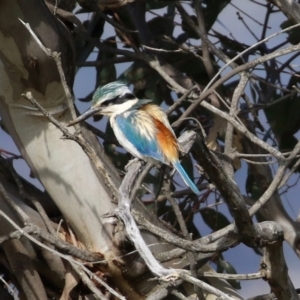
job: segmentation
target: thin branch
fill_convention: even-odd
[[[187,227],[180,209],[178,205],[175,201],[171,196],[168,196],[167,198],[172,207],[181,230],[186,240],[190,241],[192,240],[187,228]],[[195,254],[195,253],[188,252],[187,255],[190,265],[190,271],[192,276],[196,278],[197,278],[197,258]],[[198,288],[200,287],[195,287],[195,292],[196,292],[199,299],[200,300],[204,299],[204,297],[202,291]]]
[[[209,78],[211,79],[215,76],[215,71],[212,64],[209,50],[209,46],[207,42],[208,40],[205,25],[204,15],[202,7],[202,1],[194,1],[195,9],[197,17],[198,25],[197,27],[199,31],[202,31],[202,36],[205,36],[205,39],[203,39],[202,46],[203,63],[204,65]]]
[[[286,170],[288,166],[288,162],[296,157],[300,150],[300,142],[298,142],[294,149],[288,157],[284,164],[280,165],[275,176],[273,180],[267,189],[264,193],[258,200],[249,210],[249,212],[251,216],[255,214],[270,198],[273,194],[276,189],[278,189],[279,184],[284,184],[288,178],[284,177]]]
[[[22,197],[29,200],[34,206],[37,210],[44,222],[46,226],[50,233],[54,236],[56,235],[56,232],[48,216],[40,202],[34,197],[28,194],[25,190],[23,184],[18,175],[10,163],[8,166],[11,173],[19,189],[19,192],[21,196]]]
[[[176,273],[174,269],[166,269],[160,265],[151,252],[145,242],[141,236],[140,231],[137,226],[132,216],[130,211],[131,205],[131,201],[129,196],[131,188],[135,180],[139,170],[141,166],[141,162],[134,160],[129,166],[127,174],[123,180],[119,190],[118,205],[118,214],[124,223],[127,233],[130,239],[133,243],[136,249],[144,260],[146,264],[153,274],[155,274],[160,277]]]
[[[233,94],[229,115],[230,117],[234,117],[238,108],[239,99],[244,92],[245,87],[248,82],[248,77],[244,72],[241,74],[241,78],[240,81]],[[224,154],[226,155],[230,155],[233,151],[232,146],[233,148],[233,125],[229,123],[227,123],[226,131],[225,135],[225,139]],[[229,177],[233,179],[234,175],[234,171],[233,167],[232,162],[227,163],[229,162],[224,161],[224,168]]]
[[[178,99],[176,101],[172,106],[170,106],[166,112],[166,113],[168,116],[181,105],[183,101],[187,100],[188,96],[195,90],[198,89],[198,86],[194,86],[188,90]]]
[[[16,230],[20,231],[22,235],[26,236],[29,240],[41,247],[58,256],[81,267],[89,276],[105,287],[108,291],[117,297],[118,299],[125,300],[125,299],[126,298],[119,294],[97,276],[95,275],[80,262],[75,260],[71,257],[69,255],[65,255],[46,245],[42,243],[35,238],[33,237],[25,231],[18,225],[8,216],[1,210],[0,211],[0,215],[10,223]]]
[[[258,138],[258,137],[250,132],[245,126],[240,124],[238,121],[231,117],[225,112],[224,112],[205,101],[203,101],[202,103],[201,101],[201,106],[205,107],[207,109],[217,115],[231,123],[234,127],[234,128],[240,132],[245,136],[251,141],[265,150],[271,154],[279,160],[283,160],[285,158],[284,157],[281,152],[276,149],[267,143]],[[299,49],[300,51],[300,46]]]
[[[56,63],[61,80],[62,85],[64,89],[68,105],[68,107],[71,113],[72,119],[76,118],[76,114],[73,103],[74,101],[70,88],[69,88],[66,80],[64,71],[63,70],[60,56],[61,54],[50,49],[45,47],[37,36],[31,28],[29,23],[25,23],[20,18],[19,20],[26,28],[44,53],[48,56],[54,59],[55,63]]]
[[[10,208],[16,213],[18,217],[24,225],[28,224],[30,222],[30,218],[29,217],[20,207],[20,206],[15,203],[8,195],[4,187],[0,181],[0,193]]]
[[[87,286],[97,299],[103,300],[107,300],[107,298],[96,286],[94,282],[90,279],[79,265],[74,263],[71,261],[69,261],[72,267],[75,271],[80,277],[83,283]]]
[[[227,274],[221,273],[203,272],[198,272],[198,275],[210,278],[221,278],[227,280],[248,280],[259,279],[264,278],[265,275],[260,272],[255,273],[243,274]]]
[[[202,289],[211,293],[217,296],[221,299],[228,300],[232,300],[236,298],[231,297],[223,292],[206,283],[205,282],[190,276],[184,272],[180,272],[179,274],[180,278],[192,284],[197,286]]]
[[[279,31],[265,38],[254,44],[248,48],[241,52],[228,62],[221,68],[220,69],[211,81],[207,84],[205,89],[202,91],[205,92],[211,87],[214,82],[218,77],[231,63],[235,61],[249,51],[266,42],[272,38],[275,37],[280,34],[291,30],[295,28],[300,26],[300,24],[295,24],[297,25],[294,25]],[[235,73],[236,74],[240,72]]]
[[[140,227],[162,238],[166,241],[183,249],[193,252],[210,253],[220,252],[225,250],[232,246],[232,245],[237,243],[237,239],[229,239],[225,238],[215,243],[209,242],[203,244],[201,239],[192,241],[186,240],[174,235],[171,233],[159,227],[154,225],[148,221],[145,217],[135,210],[133,210],[133,214],[136,220]]]
[[[120,63],[131,62],[135,61],[134,60],[133,58],[121,57],[116,57],[114,58],[97,61],[80,61],[76,63],[76,66],[79,67],[103,67],[109,65]]]
[[[242,195],[239,189],[236,184],[225,172],[221,164],[218,159],[213,153],[209,151],[202,139],[198,138],[196,141],[196,146],[198,150],[196,158],[205,171],[213,181],[214,184],[218,189],[224,200],[227,204],[234,218],[239,233],[243,235],[244,242],[249,243],[253,242],[253,238],[255,238],[255,234],[252,221]]]

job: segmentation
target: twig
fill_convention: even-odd
[[[114,57],[116,58],[107,59],[99,61],[100,60],[94,61],[81,61],[76,63],[76,66],[81,67],[96,67],[100,68],[105,66],[114,64],[119,63],[130,62],[134,61],[134,59],[125,57]]]
[[[237,67],[228,73],[223,75],[222,77],[211,84],[211,87],[204,90],[203,91],[198,99],[190,105],[182,115],[182,117],[186,117],[200,104],[206,108],[215,113],[226,119],[225,117],[220,115],[217,110],[213,111],[212,106],[202,99],[205,99],[217,88],[223,83],[235,75],[241,72],[254,67],[267,61],[286,54],[298,51],[300,50],[300,42],[299,44],[290,46],[283,49],[278,50],[260,57],[254,60]]]
[[[186,298],[183,294],[176,290],[174,290],[170,293],[179,299],[182,300],[188,300],[188,298]]]
[[[207,37],[207,32],[206,32],[204,16],[202,6],[202,1],[196,1],[194,2],[195,8],[195,10],[197,17],[198,24],[197,29],[202,32],[202,36],[205,36],[205,39],[202,40],[202,47],[203,63],[204,65],[209,78],[211,79],[214,77],[215,73],[210,57],[209,46],[207,42],[208,38]]]
[[[98,299],[103,300],[107,300],[107,297],[96,287],[94,283],[86,274],[79,265],[74,263],[71,261],[69,261],[72,267],[75,271],[80,277],[83,283],[89,288],[91,292],[93,292],[95,297]]]
[[[146,264],[153,274],[155,274],[160,277],[176,273],[174,269],[166,269],[161,266],[154,257],[145,242],[141,236],[140,232],[132,216],[130,211],[131,205],[131,201],[129,196],[131,188],[133,184],[139,170],[141,166],[141,162],[137,161],[133,161],[130,165],[127,173],[119,189],[118,214],[124,223],[125,225],[126,231],[130,239],[133,243],[136,249],[144,260]]]
[[[248,280],[259,279],[264,278],[265,275],[260,272],[255,273],[243,274],[230,274],[206,272],[198,272],[198,275],[201,276],[215,278],[220,278],[228,280]]]
[[[61,80],[66,96],[69,109],[71,113],[72,119],[76,118],[76,113],[74,108],[73,101],[74,100],[71,92],[67,84],[64,71],[63,70],[61,61],[60,57],[60,53],[53,51],[50,49],[45,47],[37,36],[31,28],[29,23],[27,23],[23,22],[19,17],[19,20],[26,28],[44,53],[48,56],[54,59],[55,63],[56,63]]]
[[[217,108],[205,101],[204,101],[200,103],[202,104],[201,105],[206,108],[210,111],[231,123],[234,127],[237,130],[247,137],[248,139],[262,148],[271,154],[279,160],[283,160],[285,158],[284,157],[281,152],[276,149],[267,143],[263,141],[249,131],[245,126],[240,124],[240,123],[226,113]]]
[[[185,239],[190,241],[192,240],[190,235],[187,229],[187,227],[182,214],[178,205],[175,201],[171,196],[168,196],[167,198],[172,207],[181,230]],[[190,265],[190,270],[193,277],[197,278],[197,258],[195,254],[195,253],[188,252],[187,255]],[[200,300],[204,299],[204,297],[202,291],[198,288],[200,287],[195,287],[195,292],[196,292],[199,299]]]
[[[206,43],[207,47],[209,47],[213,53],[215,55],[220,59],[234,68],[237,66],[235,63],[231,62],[228,56],[227,56],[212,43],[207,37],[200,27],[201,26],[196,26],[196,25],[193,21],[190,16],[179,2],[176,2],[176,7],[181,16],[183,20],[185,20],[188,24],[198,35],[201,38],[202,42]]]
[[[240,97],[244,91],[245,88],[248,81],[248,77],[244,72],[241,74],[241,78],[239,83],[234,92],[231,103],[229,114],[230,117],[234,117],[238,108],[238,105]],[[232,153],[233,149],[232,150],[233,144],[233,126],[231,123],[227,123],[227,125],[225,137],[225,142],[224,153],[225,155],[229,155]],[[234,171],[233,167],[232,162],[228,162],[224,161],[224,168],[228,176],[233,179],[234,175]]]
[[[203,92],[205,92],[211,87],[213,83],[224,70],[226,68],[233,62],[237,60],[238,58],[242,57],[245,53],[258,46],[266,42],[272,38],[275,37],[280,34],[293,29],[300,26],[300,24],[295,24],[297,25],[294,25],[279,31],[265,38],[254,44],[238,54],[232,59],[225,64],[216,74],[206,86]]]
[[[159,284],[158,288],[157,288],[147,296],[146,300],[161,300],[166,298],[170,292],[171,289],[175,289],[183,283],[183,280],[179,279],[178,279],[167,282],[168,281],[165,281],[159,282]]]
[[[251,216],[255,214],[270,198],[273,194],[276,189],[278,189],[279,185],[280,184],[284,184],[288,178],[289,177],[284,177],[286,170],[288,166],[288,162],[296,157],[300,150],[300,142],[298,142],[294,149],[290,154],[284,164],[280,165],[274,178],[272,182],[264,193],[259,199],[249,210],[249,212]]]
[[[180,85],[172,78],[169,75],[160,64],[159,60],[155,57],[154,58],[149,56],[144,56],[144,58],[149,65],[158,72],[165,81],[168,82],[177,93],[185,94],[188,91]]]
[[[253,223],[251,219],[247,208],[242,195],[236,184],[225,172],[217,157],[208,150],[203,140],[199,138],[196,141],[196,146],[198,150],[197,154],[197,159],[202,167],[213,180],[214,185],[217,187],[224,200],[227,204],[234,218],[239,233],[243,235],[244,242],[249,243],[253,242],[253,238],[255,238],[255,234],[253,230]]]
[[[82,260],[89,261],[87,262],[103,261],[103,257],[101,254],[88,251],[84,249],[80,249],[48,233],[40,228],[34,224],[29,222],[26,226],[8,234],[0,237],[0,244],[8,240],[12,239],[19,238],[23,235],[29,234],[34,235],[38,237],[49,244],[54,246],[61,251],[66,254],[71,255]],[[4,212],[0,211],[1,214],[4,214]]]
[[[23,184],[20,179],[18,175],[10,163],[8,166],[15,181],[19,189],[19,192],[22,197],[28,199],[34,205],[44,222],[47,228],[51,234],[55,236],[56,234],[56,232],[48,216],[40,202],[34,197],[30,195],[28,195],[25,191]]]
[[[237,239],[231,240],[227,240],[226,238],[215,243],[207,243],[203,244],[201,239],[192,241],[186,240],[174,235],[167,231],[159,227],[154,225],[148,221],[145,217],[135,210],[133,210],[133,214],[139,225],[144,229],[162,238],[166,241],[183,249],[193,252],[212,253],[224,251],[234,244],[237,243]]]
[[[144,179],[149,172],[153,166],[153,164],[151,163],[147,163],[143,168],[142,172],[140,173],[135,182],[132,188],[130,196],[131,201],[133,201],[135,199],[137,191],[139,190],[142,185],[142,183]]]
[[[179,275],[180,278],[192,284],[197,286],[202,289],[211,293],[219,297],[223,300],[232,300],[234,299],[223,292],[206,283],[205,282],[190,276],[184,272],[180,272]]]
[[[8,195],[4,187],[0,181],[0,193],[5,200],[8,205],[17,215],[20,219],[24,225],[26,225],[30,222],[30,218],[29,217],[20,207],[20,206],[15,203]]]
[[[118,299],[125,300],[125,298],[114,290],[97,276],[96,276],[80,262],[77,261],[72,258],[68,255],[65,255],[53,249],[42,243],[36,239],[26,232],[18,225],[8,216],[1,210],[0,211],[0,215],[10,223],[13,227],[19,231],[31,241],[41,247],[60,257],[81,267],[85,272],[89,274],[89,276],[105,287],[108,291],[117,297]]]
[[[11,285],[9,285],[5,279],[2,277],[5,275],[1,274],[0,277],[0,281],[4,284],[8,291],[14,298],[14,299],[18,299],[18,294],[17,296]]]
[[[178,99],[176,101],[172,106],[170,106],[166,112],[166,113],[168,116],[177,108],[181,105],[183,101],[185,101],[188,97],[194,90],[198,89],[198,87],[196,85],[194,86],[188,90]]]

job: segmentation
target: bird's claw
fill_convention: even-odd
[[[179,279],[180,277],[178,273],[174,273],[164,276],[160,277],[160,279],[161,281],[175,283],[175,281]]]

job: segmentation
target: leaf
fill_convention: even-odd
[[[226,216],[220,212],[214,209],[210,208],[204,208],[200,210],[200,213],[204,221],[212,230],[216,231],[223,228],[228,225],[230,224],[230,223]]]
[[[292,150],[298,141],[294,134],[298,132],[300,128],[300,98],[293,94],[293,96],[268,107],[264,110],[268,121],[271,127],[278,142],[279,150],[283,152],[287,152]],[[291,76],[290,80],[287,86],[288,89],[292,89],[293,86],[300,87],[300,79],[298,74],[294,74],[296,75]],[[274,94],[272,100],[271,98],[271,103],[282,97],[282,94]],[[288,167],[291,167],[297,160],[293,160]],[[300,172],[300,168],[297,168],[296,172]]]
[[[170,5],[170,1],[163,1],[159,0],[161,1],[153,0],[147,0],[146,3],[146,10],[150,10],[159,9],[166,7],[166,6]]]
[[[96,83],[96,87],[107,84],[108,83],[116,80],[116,71],[115,64],[112,63],[105,66],[97,67],[96,66],[97,76]],[[110,52],[106,52],[102,50],[98,53],[97,61],[104,61],[107,59],[115,58],[117,56],[116,55]],[[108,45],[113,48],[116,48],[116,42],[114,37],[108,37],[103,43],[104,45]]]
[[[205,68],[202,60],[198,57],[192,54],[188,53],[172,53],[174,54],[168,56],[167,59],[168,62],[173,65],[180,71],[184,73],[200,84],[206,85],[209,80],[206,69]],[[216,64],[215,62],[215,58],[212,56],[210,56],[211,61],[214,67],[216,72],[217,72],[219,68]],[[202,52],[198,51],[197,55],[202,56]]]
[[[232,147],[236,149],[239,153],[242,153],[243,151],[243,143],[242,145],[243,134],[238,131],[235,131],[234,129],[233,136]],[[237,157],[233,159],[233,166],[235,170],[237,170],[241,168],[241,162],[239,158]]]
[[[172,19],[164,17],[159,16],[157,17],[156,17],[147,22],[148,25],[154,37],[157,38],[158,36],[162,36],[166,35],[171,36],[174,29],[174,23]],[[165,50],[169,50],[168,49],[172,44],[168,42],[168,43],[163,44],[165,45],[165,47],[157,46],[155,47],[159,47]]]
[[[230,296],[233,299],[240,300],[244,299],[238,293],[226,280],[218,278],[211,277],[207,277],[206,279],[208,282],[210,284],[217,289],[218,289]],[[215,273],[215,271],[212,267],[207,264],[206,264],[202,266],[200,270],[203,272],[206,272]],[[208,299],[215,299],[213,298],[208,298],[206,297],[212,294],[204,294],[207,300]]]
[[[264,191],[262,191],[260,190],[258,182],[256,182],[256,179],[258,175],[255,177],[253,174],[249,173],[247,178],[246,181],[246,190],[247,194],[251,196],[254,200],[258,200],[262,195]]]
[[[228,262],[220,258],[219,257],[218,264],[223,270],[224,273],[224,271],[228,274],[237,274],[237,273],[234,267]],[[229,279],[226,281],[229,282],[233,288],[234,287],[236,289],[241,289],[241,287],[239,281],[230,279]]]
[[[222,118],[218,116],[214,116],[214,123],[209,132],[207,139],[207,147],[212,150],[216,151],[220,151],[220,147],[217,139],[223,136],[224,136],[225,130],[226,132],[227,121]],[[242,142],[243,136],[240,132],[235,131],[234,130],[233,135],[232,147],[236,149],[238,152],[242,152],[243,148]],[[240,169],[241,165],[240,159],[236,157],[233,161],[233,165],[235,169],[236,170]]]
[[[187,34],[189,38],[199,39],[200,38],[198,34],[197,34],[193,28],[191,28],[189,24],[183,19],[181,25],[183,31]],[[198,26],[198,24],[197,19],[195,15],[191,15],[193,16],[190,16],[191,20],[193,21],[196,26]]]
[[[173,101],[170,95],[170,91],[166,85],[162,84],[162,79],[160,75],[151,68],[142,62],[135,62],[126,70],[119,76],[118,80],[124,80],[133,84],[135,89],[135,95],[140,99],[150,99],[154,102],[159,105],[164,101],[168,104],[173,104]]]
[[[144,87],[145,82],[145,78],[154,75],[155,72],[149,66],[142,62],[134,62],[131,66],[120,75],[118,79],[133,83],[135,85],[139,85],[140,87]]]
[[[237,40],[234,40],[225,35],[223,35],[218,32],[214,30],[213,29],[214,34],[217,38],[218,37],[220,42],[222,46],[222,48],[233,50],[235,53],[239,53],[242,52],[250,47],[251,46],[235,41]]]
[[[286,32],[285,32],[288,36],[287,35],[287,40],[292,44],[294,45],[299,43],[300,42],[299,29],[300,28],[295,28]],[[285,29],[295,24],[292,21],[288,20],[285,21],[280,24],[281,29]]]
[[[231,1],[232,0],[204,0],[203,2],[205,6],[204,10],[203,8],[205,23],[207,33],[208,32],[216,21],[218,17],[218,16],[223,10]]]
[[[211,128],[207,137],[207,147],[212,150],[217,151],[219,150],[219,145],[217,141],[218,137],[219,137],[224,134],[226,129],[227,123],[227,121],[222,118],[218,116],[215,116],[213,125]]]

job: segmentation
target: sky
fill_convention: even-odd
[[[240,13],[253,31],[259,33],[262,26],[246,15],[254,17],[258,20],[262,20],[265,13],[263,8],[248,1],[232,0],[231,5],[228,5],[219,17],[213,28],[221,33],[225,35],[231,35],[238,40],[243,39],[245,44],[251,45],[257,41],[250,32],[244,28],[236,13],[238,7],[244,11],[247,15]],[[253,254],[253,250],[244,245],[239,245],[234,250],[230,249],[224,253],[224,257],[235,266],[238,273],[253,273],[259,271],[260,257]],[[84,67],[79,70],[75,78],[74,91],[76,98],[83,98],[92,91],[94,90],[96,73],[94,68],[88,67]],[[238,292],[244,297],[250,297],[258,294],[269,293],[269,285],[262,280],[242,282],[242,289]],[[285,244],[284,251],[290,274],[296,288],[299,287],[298,282],[300,266],[300,262],[290,247]],[[297,216],[299,211],[300,205],[298,198],[299,192],[299,186],[297,186],[282,197],[286,208],[293,218]],[[30,171],[24,160],[16,160],[15,165],[18,172],[28,180],[40,188],[44,189],[38,180],[29,177]],[[17,154],[19,153],[15,145],[10,136],[0,129],[0,148],[11,152]],[[278,14],[273,14],[270,19],[268,34],[272,34],[280,29],[280,24],[286,19]],[[235,178],[243,193],[245,193],[244,183],[247,175],[246,165],[244,162],[242,168],[236,172]],[[201,234],[209,234],[212,230],[204,224],[199,216],[195,216],[196,225],[201,227]],[[268,42],[268,46],[275,45],[287,37],[284,33]],[[113,31],[110,25],[106,24],[103,37],[104,39],[112,35]],[[89,108],[90,104],[76,101],[81,112]],[[128,63],[118,65],[117,73],[120,74],[130,65]],[[92,61],[96,59],[95,53],[88,58]],[[97,123],[96,126],[101,128],[105,123]],[[80,17],[83,21],[86,16],[82,15]],[[230,70],[229,68],[223,72],[223,75]],[[180,33],[179,27],[174,31]],[[162,13],[162,9],[155,12]],[[294,176],[294,182],[298,177]],[[230,218],[228,211],[226,215]],[[180,24],[179,16],[177,20]],[[299,61],[294,64],[300,64]],[[264,116],[260,115],[264,120]],[[262,3],[265,1],[258,1]]]

